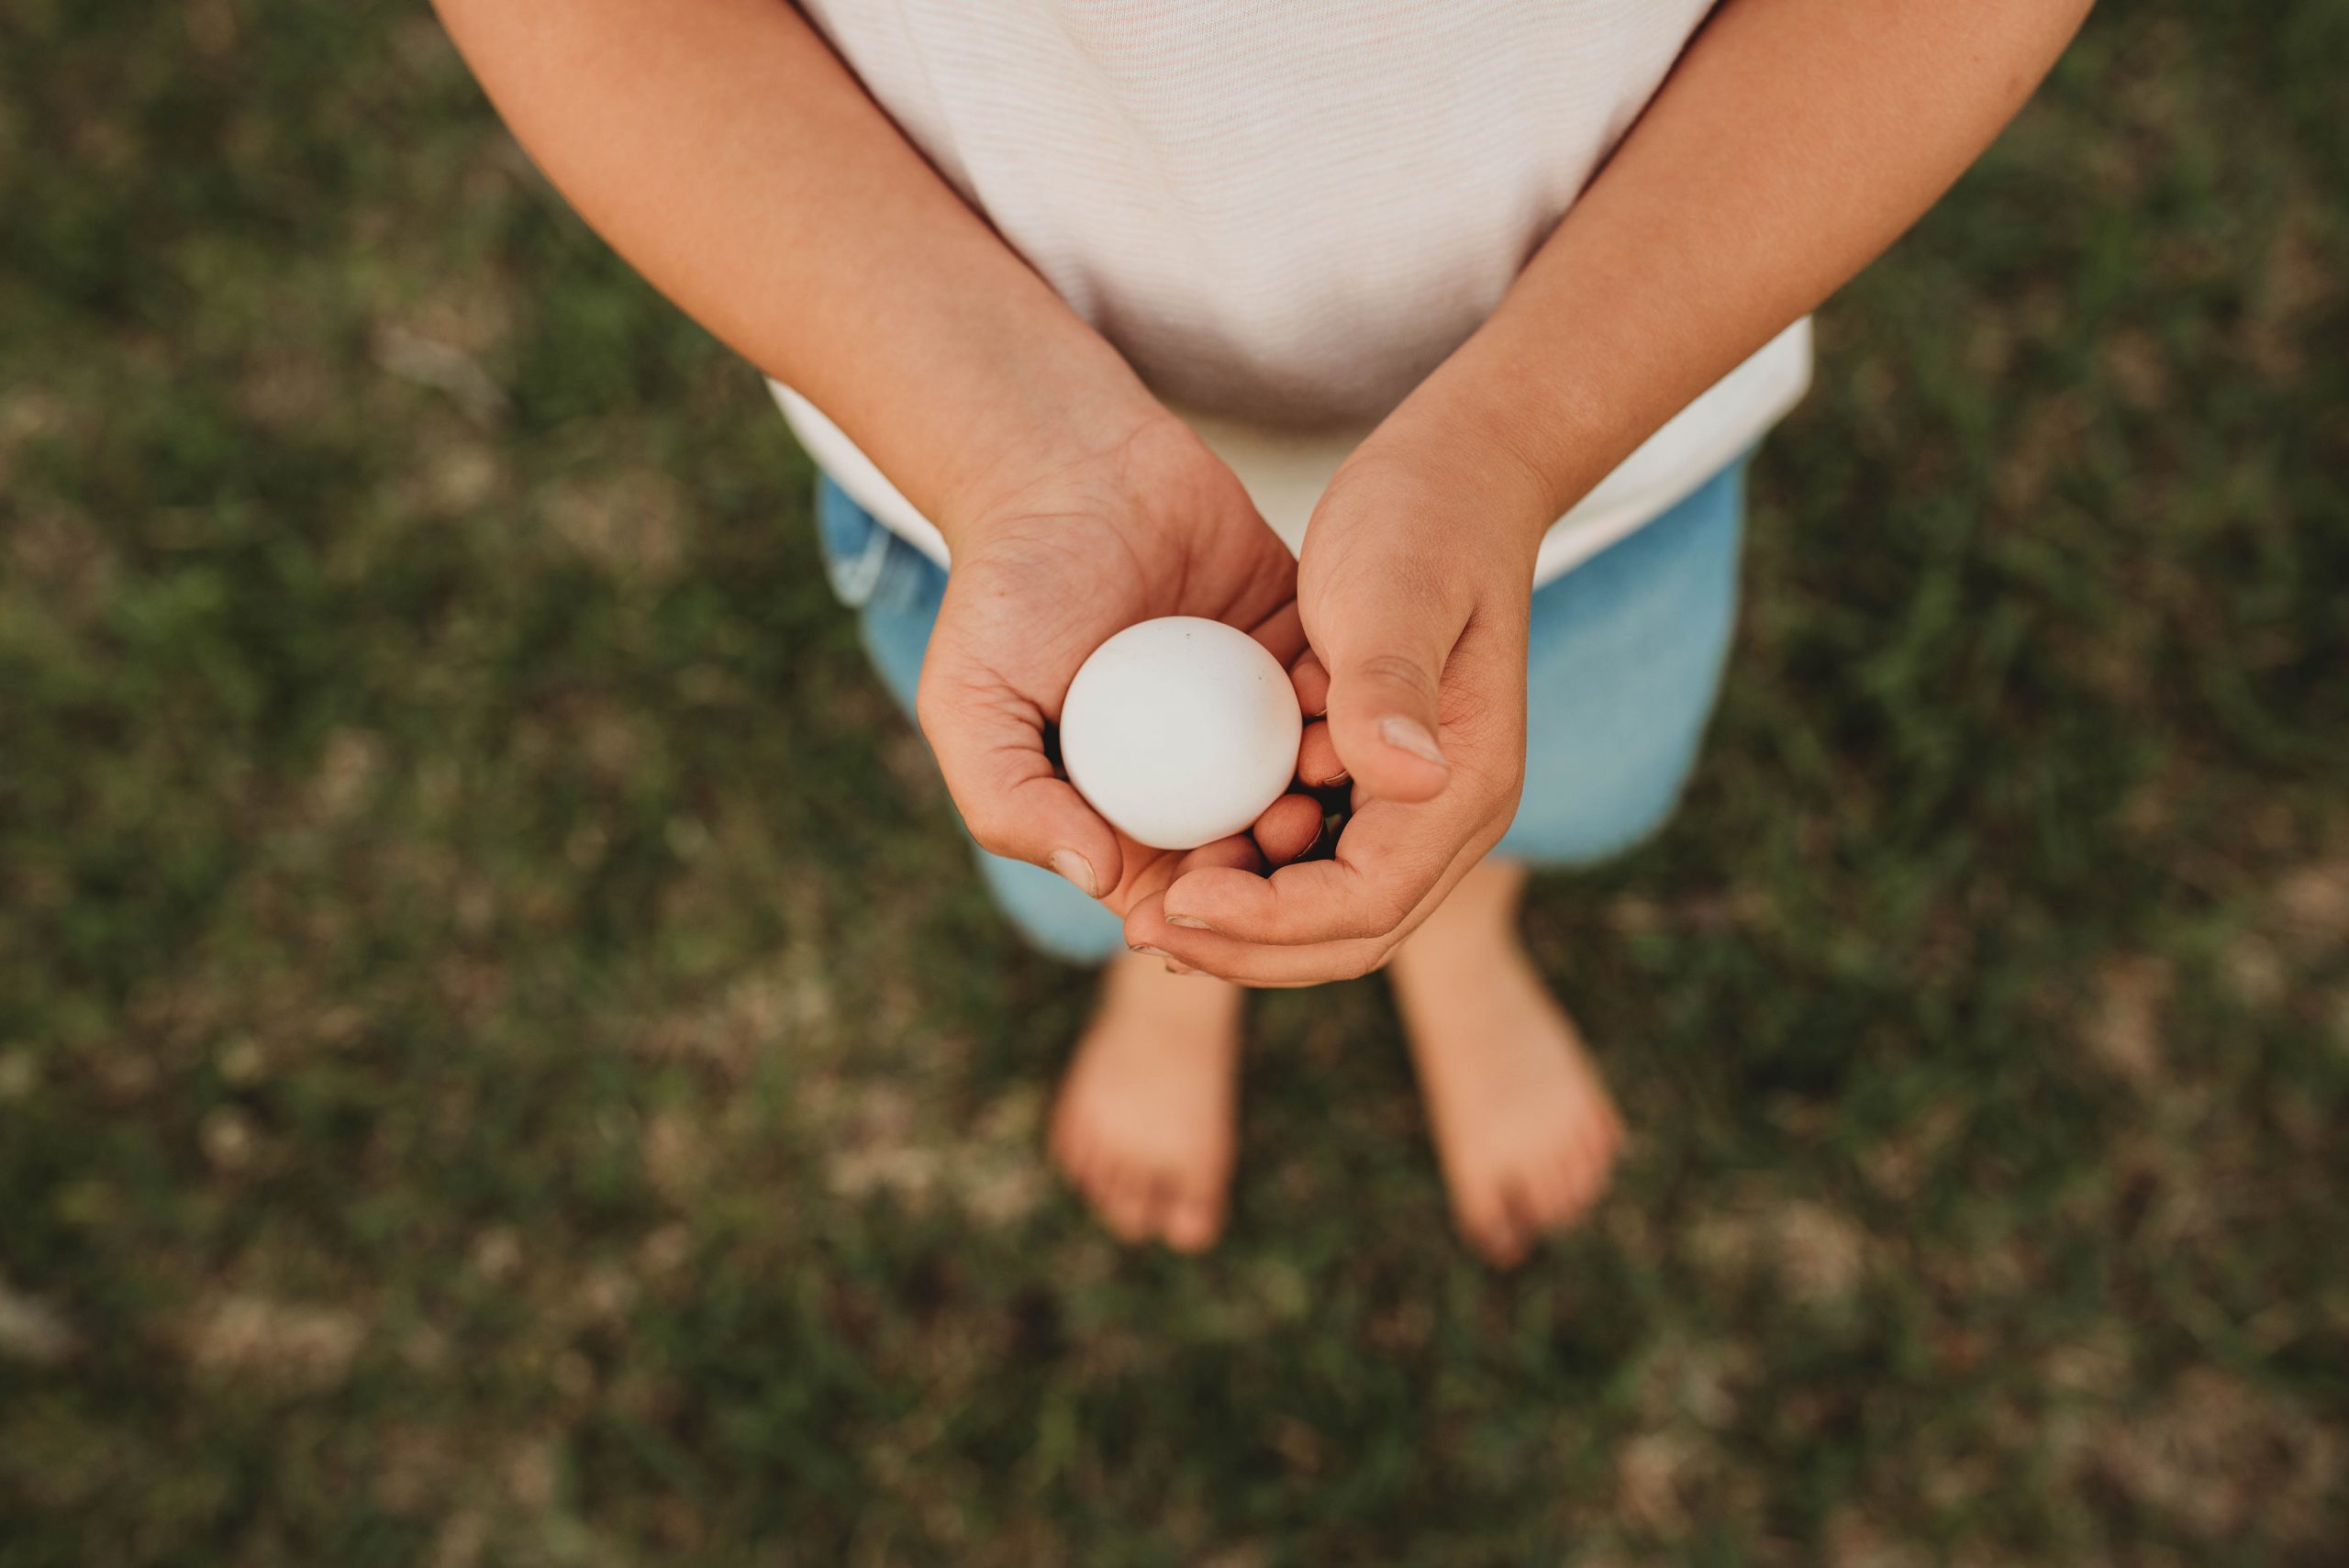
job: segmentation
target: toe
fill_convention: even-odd
[[[1593,1131],[1583,1146],[1580,1185],[1585,1191],[1585,1202],[1594,1202],[1605,1193],[1610,1184],[1614,1166],[1622,1143],[1621,1125],[1609,1114]]]
[[[1560,1195],[1557,1207],[1561,1223],[1568,1223],[1580,1218],[1598,1195],[1598,1180],[1603,1166],[1586,1145],[1570,1150],[1560,1160],[1555,1176]]]
[[[1512,1268],[1524,1255],[1526,1242],[1497,1186],[1464,1201],[1455,1208],[1455,1224],[1470,1245],[1494,1265],[1502,1268]]]
[[[1602,1102],[1593,1120],[1586,1141],[1598,1156],[1602,1167],[1612,1161],[1621,1149],[1626,1139],[1623,1124],[1612,1106]]]
[[[1094,1162],[1092,1145],[1074,1118],[1064,1114],[1056,1118],[1048,1144],[1048,1151],[1053,1162],[1071,1182],[1081,1188],[1089,1188]]]
[[[1163,1234],[1167,1244],[1176,1251],[1192,1254],[1204,1251],[1215,1242],[1222,1227],[1223,1216],[1219,1200],[1208,1195],[1177,1192],[1164,1214]]]
[[[1085,1196],[1098,1219],[1106,1226],[1112,1225],[1117,1195],[1116,1173],[1114,1165],[1105,1162],[1094,1165],[1087,1173],[1083,1184]]]
[[[1142,1210],[1144,1233],[1152,1240],[1163,1240],[1176,1197],[1176,1187],[1173,1176],[1163,1171],[1150,1172],[1146,1184],[1146,1195]]]
[[[1527,1247],[1560,1227],[1564,1217],[1564,1189],[1552,1182],[1548,1171],[1527,1171],[1510,1182],[1508,1190],[1508,1204],[1513,1229]]]
[[[1104,1225],[1114,1229],[1118,1196],[1117,1168],[1114,1162],[1097,1154],[1088,1156],[1077,1184],[1085,1201]]]
[[[1600,1145],[1593,1153],[1586,1181],[1586,1201],[1594,1203],[1605,1194],[1610,1186],[1615,1165],[1616,1145],[1610,1141]]]
[[[1536,1162],[1535,1173],[1529,1184],[1546,1225],[1553,1226],[1570,1216],[1578,1206],[1580,1185],[1578,1156],[1573,1150],[1562,1151]]]
[[[1048,1128],[1047,1149],[1049,1155],[1074,1178],[1087,1162],[1085,1157],[1090,1140],[1085,1118],[1079,1114],[1077,1102],[1066,1084],[1054,1100]]]
[[[1611,1160],[1602,1141],[1593,1139],[1578,1143],[1566,1157],[1565,1167],[1568,1181],[1567,1218],[1569,1222],[1580,1219],[1605,1192]]]
[[[1138,1243],[1148,1238],[1151,1186],[1147,1179],[1127,1169],[1106,1173],[1097,1207],[1110,1229],[1124,1242]]]
[[[1525,1261],[1531,1251],[1531,1240],[1527,1233],[1512,1222],[1504,1222],[1502,1229],[1488,1240],[1482,1251],[1488,1262],[1495,1267],[1505,1271],[1516,1269]]]
[[[1080,1186],[1084,1184],[1084,1162],[1079,1158],[1077,1149],[1073,1140],[1056,1126],[1047,1143],[1047,1154],[1052,1163],[1067,1178]]]

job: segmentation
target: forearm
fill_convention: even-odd
[[[1724,0],[1615,155],[1531,261],[1497,312],[1390,417],[1364,455],[1468,453],[1497,472],[1512,525],[1539,529],[1565,510],[1664,421],[1865,265],[1937,200],[2021,106],[2078,27],[2089,0],[1981,0],[1961,5],[1844,0]]]
[[[1019,462],[1052,462],[1054,442],[1076,451],[1114,442],[1157,408],[1130,370],[955,194],[899,133],[800,15],[783,0],[435,0],[444,23],[515,134],[584,217],[662,292],[753,363],[806,394],[852,438],[918,507],[945,526]]]

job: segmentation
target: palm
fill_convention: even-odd
[[[1257,633],[1294,603],[1295,560],[1256,513],[1235,478],[1202,449],[1178,446],[1174,452],[1140,462],[1130,451],[1096,472],[1056,475],[963,532],[922,676],[921,718],[966,818],[982,842],[1019,842],[1029,823],[1001,819],[1009,812],[1056,815],[1075,801],[1054,779],[1044,740],[1080,664],[1109,636],[1141,620],[1175,614],[1207,617]],[[1114,836],[1117,872],[1100,867],[1101,895],[1117,913],[1165,884],[1182,855],[1141,845],[1102,824],[1091,830]],[[1275,646],[1285,662],[1297,649]]]

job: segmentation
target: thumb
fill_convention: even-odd
[[[1425,597],[1389,592],[1353,604],[1349,613],[1323,618],[1332,622],[1316,646],[1329,673],[1328,717],[1330,739],[1353,781],[1371,796],[1398,801],[1424,801],[1442,792],[1452,770],[1442,746],[1439,697],[1443,669],[1462,628],[1460,618]]]

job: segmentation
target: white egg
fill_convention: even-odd
[[[1064,701],[1059,728],[1063,762],[1073,784],[1107,820],[1144,845],[1185,851],[1243,830],[1287,788],[1295,773],[1302,726],[1300,710],[1287,674],[1269,651],[1245,632],[1214,620],[1173,616],[1135,624],[1106,640],[1079,669]]]

